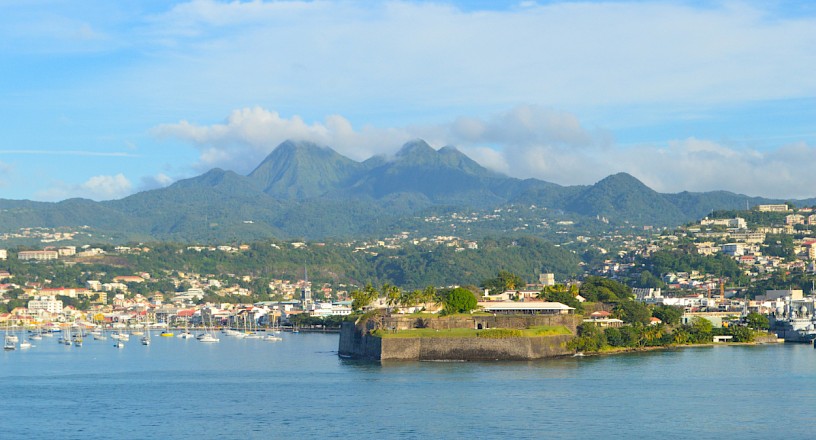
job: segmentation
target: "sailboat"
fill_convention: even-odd
[[[244,317],[245,323],[245,339],[260,339],[262,336],[253,331],[253,325],[254,319],[250,319],[248,312]]]
[[[185,339],[194,337],[193,336],[193,335],[188,329],[188,322],[185,318],[185,322],[184,331],[175,336],[177,337]]]
[[[72,341],[71,329],[70,325],[67,329],[67,331],[59,341],[61,344],[65,345],[70,346]]]
[[[16,344],[12,338],[13,335],[9,335],[8,330],[8,328],[6,328],[4,340],[4,350],[7,351],[11,351],[16,349]]]
[[[151,341],[150,332],[149,328],[147,324],[145,324],[145,331],[144,335],[141,339],[141,344],[146,346],[150,345]]]
[[[24,340],[21,343],[20,341],[19,348],[22,350],[29,349],[34,346],[29,342],[30,341]]]
[[[42,340],[42,328],[38,326],[33,333],[29,336],[29,340]]]
[[[73,341],[75,346],[82,346],[83,342],[84,334],[83,336],[82,328],[80,327],[77,335],[74,336]]]
[[[107,340],[107,337],[105,333],[104,329],[98,329],[93,332],[92,333],[94,340]]]
[[[216,337],[213,333],[211,333],[210,327],[205,325],[205,333],[201,334],[197,338],[200,342],[213,343],[220,342],[220,339]]]

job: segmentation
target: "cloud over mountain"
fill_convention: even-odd
[[[277,145],[287,139],[305,140],[330,147],[356,161],[376,155],[390,156],[409,139],[423,138],[436,147],[453,144],[487,168],[520,178],[531,177],[568,185],[593,183],[610,174],[626,172],[640,178],[648,185],[662,192],[726,190],[768,197],[811,197],[815,195],[805,184],[816,164],[816,149],[804,143],[786,144],[762,151],[741,145],[694,138],[679,139],[663,143],[648,143],[632,146],[617,145],[607,130],[586,128],[575,114],[532,106],[519,106],[485,118],[463,116],[442,124],[383,128],[367,126],[356,130],[345,117],[333,115],[320,122],[308,123],[298,116],[286,118],[275,112],[258,107],[234,111],[222,124],[200,125],[185,121],[159,126],[153,130],[156,135],[180,139],[190,143],[199,151],[198,169],[220,167],[246,174]]]
[[[54,201],[63,200],[69,198],[80,197],[98,201],[103,200],[111,200],[123,197],[132,193],[134,189],[132,183],[121,173],[114,175],[100,175],[94,176],[82,183],[77,185],[60,182],[55,182],[52,187],[39,193],[38,196],[45,200]]]

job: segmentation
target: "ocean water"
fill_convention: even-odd
[[[340,359],[337,355],[337,334],[283,334],[284,341],[238,340],[222,335],[218,344],[154,336],[151,346],[143,346],[134,338],[122,349],[113,348],[113,341],[86,341],[83,347],[61,346],[53,338],[35,342],[34,349],[0,353],[0,438],[102,439],[145,439],[394,438],[655,438],[666,439],[715,438],[722,439],[813,438],[816,416],[816,350],[806,345],[728,346],[690,348],[625,355],[555,359],[530,362],[447,363],[414,362],[381,364]]]

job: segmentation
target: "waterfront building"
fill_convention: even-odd
[[[699,317],[710,321],[714,327],[722,327],[724,320],[732,320],[739,317],[741,313],[736,311],[732,312],[721,312],[687,312],[682,315],[680,321],[684,325],[691,325],[694,318]]]
[[[28,302],[28,310],[32,313],[39,311],[44,311],[53,314],[59,314],[63,312],[63,301],[55,299],[53,296],[39,296]]]
[[[512,315],[513,314],[536,314],[547,315],[570,314],[574,313],[574,308],[565,305],[557,302],[531,301],[497,301],[493,302],[479,302],[478,306],[487,313]]]
[[[625,324],[621,319],[613,318],[611,312],[602,310],[594,312],[590,315],[588,319],[584,319],[583,322],[592,323],[602,328],[612,327],[617,328],[621,327]]]

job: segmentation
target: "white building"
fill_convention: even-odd
[[[638,301],[647,302],[660,302],[662,299],[662,290],[659,288],[633,288],[632,291]]]
[[[713,225],[724,226],[728,228],[743,229],[747,229],[747,223],[744,218],[737,217],[730,219],[711,219],[705,218],[699,223],[704,226]]]
[[[0,260],[6,260],[8,255],[8,251],[5,249],[0,249]]]
[[[76,247],[74,246],[65,246],[60,248],[59,248],[57,252],[58,252],[59,256],[72,256],[76,254]]]
[[[722,252],[727,255],[734,256],[741,256],[745,254],[745,245],[742,243],[728,243],[722,245]]]
[[[573,313],[574,309],[561,303],[555,302],[531,301],[498,301],[496,302],[479,302],[478,306],[488,313],[499,314],[535,314],[550,315],[569,314]]]
[[[18,259],[23,260],[36,260],[40,261],[47,260],[52,260],[57,259],[59,255],[57,251],[47,250],[43,250],[41,251],[20,251],[18,254]]]
[[[788,297],[792,300],[802,300],[804,297],[803,290],[797,289],[792,289],[788,290],[766,290],[765,294],[757,297],[757,301],[774,301],[778,299],[783,299]]]
[[[539,283],[543,286],[554,286],[555,284],[554,274],[552,273],[543,273],[539,274]]]
[[[762,204],[757,206],[757,210],[760,212],[787,212],[789,209],[787,204]]]
[[[45,311],[52,314],[61,314],[63,310],[63,303],[61,300],[57,300],[52,297],[46,296],[40,296],[28,302],[28,308],[30,312],[34,313],[38,311]]]

